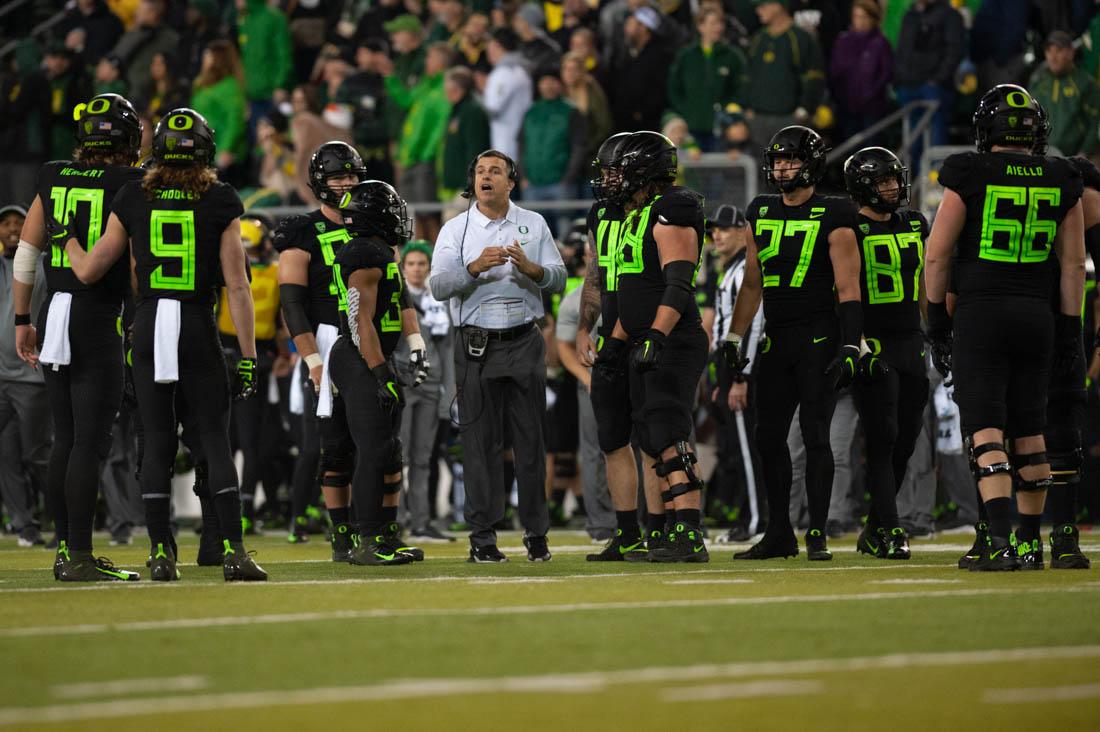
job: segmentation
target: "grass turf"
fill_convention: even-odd
[[[248,542],[273,578],[268,584],[225,585],[219,568],[194,567],[195,538],[181,536],[182,582],[62,585],[48,574],[52,553],[0,541],[0,729],[279,729],[365,722],[411,729],[559,729],[703,727],[852,729],[884,724],[894,729],[1055,724],[1061,729],[1095,729],[1100,715],[1100,577],[1098,570],[976,575],[955,569],[955,560],[972,538],[956,534],[914,543],[914,560],[894,563],[855,555],[853,535],[831,543],[837,558],[828,564],[796,559],[732,564],[729,547],[713,547],[710,565],[593,564],[583,559],[589,547],[582,533],[560,532],[552,536],[553,562],[528,564],[515,534],[500,542],[512,561],[501,566],[464,563],[465,544],[427,545],[428,561],[403,567],[365,568],[331,564],[323,540],[292,547],[276,534]],[[142,543],[102,550],[120,565],[143,572],[147,547]],[[1096,534],[1084,533],[1083,544],[1097,557]]]

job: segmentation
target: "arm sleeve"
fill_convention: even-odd
[[[453,228],[444,227],[439,236],[433,255],[428,283],[433,297],[442,302],[452,297],[467,295],[477,287],[477,279],[470,274],[462,260],[458,242],[454,240]]]
[[[307,286],[295,284],[279,284],[281,310],[291,336],[292,337],[312,331],[312,327],[307,314],[306,306],[309,300],[309,292]]]

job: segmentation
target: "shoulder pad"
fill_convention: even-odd
[[[310,234],[312,229],[310,220],[308,216],[299,214],[289,216],[280,221],[273,234],[273,245],[276,251],[282,251],[293,248],[299,248],[311,251],[313,247],[311,245],[314,239]]]
[[[702,223],[703,211],[703,199],[702,195],[688,189],[676,187],[671,189],[658,200],[655,206],[658,222],[665,225],[692,227]]]
[[[939,174],[939,181],[942,186],[958,191],[964,188],[967,180],[974,170],[979,161],[977,153],[971,152],[952,154],[943,162]]]

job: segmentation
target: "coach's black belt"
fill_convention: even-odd
[[[505,341],[512,341],[528,334],[534,326],[534,322],[528,322],[512,328],[504,329],[478,329],[484,331],[490,340]],[[464,331],[475,326],[464,326]]]

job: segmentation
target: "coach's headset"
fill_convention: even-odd
[[[507,165],[507,174],[508,178],[514,185],[518,185],[518,173],[516,164],[509,156],[495,149],[489,149],[476,156],[470,163],[467,170],[466,183],[466,189],[461,193],[462,197],[472,201],[475,196],[475,179],[476,167],[479,161],[486,157],[492,157],[503,159]]]

